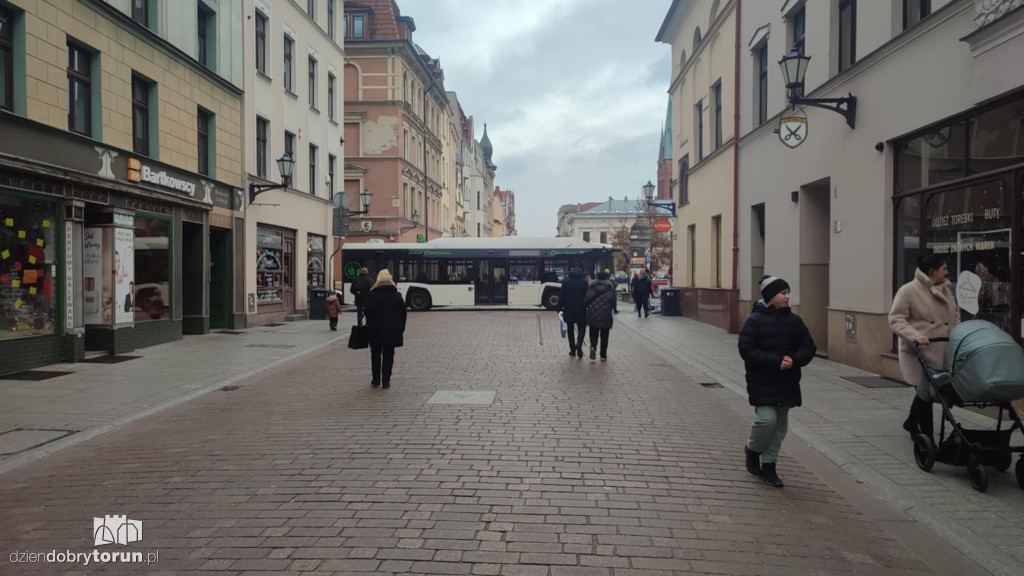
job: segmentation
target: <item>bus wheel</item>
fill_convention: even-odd
[[[430,296],[426,291],[420,290],[414,290],[409,293],[408,297],[408,301],[410,309],[417,312],[429,310],[433,304]]]
[[[548,289],[543,296],[542,303],[545,308],[549,310],[557,310],[559,306],[559,300],[560,296],[559,291],[552,289]]]

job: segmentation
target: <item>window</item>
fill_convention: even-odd
[[[311,144],[309,146],[309,194],[316,195],[317,171],[317,157],[318,147]]]
[[[476,226],[477,228],[477,237],[481,237],[481,224],[479,223],[478,222]]]
[[[317,102],[316,103],[317,83],[317,61],[313,57],[309,57],[308,62],[309,72],[308,70],[309,80],[309,84],[308,88],[309,92],[309,106],[312,108],[316,108]]]
[[[349,28],[349,15],[344,13],[343,18],[343,30],[344,38],[346,39],[350,37]]]
[[[281,304],[284,300],[284,290],[293,286],[295,231],[288,230],[257,224],[257,256],[256,260],[257,282],[257,300],[260,305],[269,304]]]
[[[329,36],[332,40],[336,39],[336,17],[335,12],[336,4],[335,0],[328,0],[327,6],[328,12],[328,32]]]
[[[856,62],[856,0],[840,0],[839,7],[839,72],[843,72],[850,67]]]
[[[210,139],[213,122],[213,115],[209,112],[200,108],[197,113],[198,139],[198,173],[206,175],[210,175],[212,149],[210,145]]]
[[[689,166],[688,155],[682,158],[679,163],[679,173],[678,177],[679,195],[679,205],[682,206],[688,203],[688,176]]]
[[[267,143],[268,121],[257,116],[256,123],[256,163],[257,175],[262,178],[267,178]]]
[[[537,260],[511,260],[509,263],[509,280],[517,282],[538,282],[540,279],[540,262]]]
[[[907,30],[915,26],[931,14],[931,0],[903,0],[903,29]]]
[[[261,12],[257,11],[255,17],[255,50],[256,68],[259,73],[266,75],[266,27],[267,19]]]
[[[409,154],[409,134],[407,129],[403,131],[403,146],[402,150],[403,156],[408,162]]]
[[[766,41],[758,50],[758,125],[764,124],[768,118],[767,112],[768,94],[768,47]]]
[[[409,205],[408,184],[403,182],[403,187],[402,208],[403,218],[409,219]]]
[[[307,13],[311,19],[316,20],[316,0],[307,0]]]
[[[721,86],[721,79],[713,86],[712,91],[714,103],[714,147],[716,150],[722,146],[722,109]]]
[[[806,6],[802,5],[793,15],[792,20],[792,28],[793,46],[801,56],[805,53],[806,17]],[[794,97],[803,97],[804,93],[803,87],[795,90]]]
[[[0,109],[13,110],[13,36],[14,18],[13,13],[0,5]]]
[[[132,0],[132,19],[143,26],[148,28],[150,26],[149,21],[149,0]]]
[[[132,102],[133,124],[133,148],[134,152],[145,155],[151,155],[150,128],[150,84],[140,76],[133,74],[132,79]]]
[[[695,108],[697,130],[696,138],[698,150],[698,162],[702,161],[704,157],[704,144],[703,140],[704,124],[703,118],[704,106],[703,100],[698,102]]]
[[[600,232],[600,243],[605,244],[609,243],[608,242],[608,233],[606,232]]]
[[[409,102],[408,79],[408,74],[406,71],[403,75],[403,87],[402,89],[403,101]]]
[[[216,25],[215,20],[215,13],[199,1],[197,19],[198,24],[197,29],[198,60],[201,65],[211,69],[215,68],[215,49],[216,45],[215,38]]]
[[[327,239],[323,236],[312,234],[307,234],[307,288],[326,287],[325,245]]]
[[[134,220],[134,279],[135,283],[134,306],[136,322],[171,318],[172,307],[171,290],[171,220],[159,218],[151,218],[137,215]]]
[[[328,115],[330,120],[336,120],[335,105],[335,91],[336,77],[330,73],[328,75]]]
[[[88,136],[92,135],[91,118],[91,79],[92,75],[91,68],[92,53],[85,49],[69,41],[67,45],[68,53],[67,71],[68,77],[68,114],[69,130]]]
[[[715,287],[721,287],[721,215],[712,217],[712,232],[714,244],[714,257],[713,268]]]
[[[365,15],[354,15],[352,18],[352,37],[358,39],[362,39],[364,36],[364,23]]]
[[[589,231],[585,232],[582,232],[582,238],[584,242],[589,242],[591,237],[591,235]]]
[[[294,43],[292,39],[285,35],[284,40],[284,83],[285,89],[291,92],[294,92],[293,85],[293,49]]]
[[[477,206],[479,209],[481,205],[481,194],[479,190],[478,190],[476,194],[476,198]]]
[[[695,30],[693,40],[693,51],[696,52],[702,41],[702,36],[701,31],[699,25]]]
[[[329,184],[328,193],[333,200],[335,188],[335,178],[336,156],[332,155],[329,155],[328,176],[329,180]]]
[[[691,286],[695,286],[696,260],[696,226],[694,224],[688,226],[689,249],[689,278]]]
[[[294,151],[294,145],[295,135],[288,131],[286,131],[284,140],[285,150],[285,154],[292,158],[293,162],[297,161]]]
[[[57,205],[47,200],[0,193],[0,221],[9,225],[6,230],[22,230],[24,234],[0,233],[0,275],[4,279],[0,286],[0,341],[58,333],[59,320],[63,317],[57,312],[59,282],[52,274],[58,264]],[[93,296],[98,309],[99,298],[94,291]]]

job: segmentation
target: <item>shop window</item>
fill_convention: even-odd
[[[895,239],[896,247],[896,288],[915,278],[915,271],[918,258],[922,255],[920,247],[921,225],[921,212],[920,195],[915,194],[899,200],[896,210],[897,219]]]
[[[68,105],[68,130],[88,136],[92,136],[92,124],[91,120],[92,104],[92,52],[79,45],[68,41],[67,46]]]
[[[538,261],[534,260],[512,260],[509,267],[510,271],[510,280],[513,282],[538,282],[540,278]]]
[[[1013,335],[1018,333],[1019,326],[1014,327],[1011,318],[1012,281],[1011,250],[1011,232],[1013,225],[1010,197],[1007,186],[1001,179],[932,194],[925,199],[924,229],[924,246],[930,253],[945,254],[953,292],[957,295],[962,320],[977,318],[992,322]]]
[[[971,120],[968,127],[970,147],[968,158],[968,174],[972,175],[999,169],[1018,164],[1024,163],[1024,99],[1019,99],[1008,104],[985,112]]]
[[[326,286],[325,246],[326,238],[319,235],[307,234],[307,286],[310,288],[322,287]]]
[[[54,334],[58,332],[57,284],[53,274],[57,267],[57,251],[55,229],[57,222],[56,203],[0,193],[0,340]]]
[[[136,322],[171,318],[172,309],[171,290],[171,220],[136,215],[134,223],[134,309]]]
[[[896,192],[906,192],[948,181],[959,179],[965,176],[966,126],[962,121],[949,125],[937,127],[927,134],[897,144],[896,151],[897,168],[896,185]]]
[[[285,302],[285,292],[293,287],[292,268],[294,261],[294,232],[288,231],[279,228],[257,225],[257,299],[260,304],[281,303]]]

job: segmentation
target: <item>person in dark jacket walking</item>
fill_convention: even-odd
[[[357,325],[362,327],[365,314],[365,304],[366,298],[374,285],[374,281],[370,278],[368,269],[364,267],[360,270],[360,275],[353,281],[351,289],[354,296],[354,303],[356,307],[357,315]]]
[[[597,278],[590,283],[585,299],[586,313],[585,319],[590,328],[590,359],[596,359],[597,346],[600,341],[600,355],[602,361],[606,361],[610,330],[613,324],[613,315],[616,311],[617,303],[615,288],[609,278],[610,273],[607,269],[597,274]]]
[[[639,318],[642,312],[645,318],[649,317],[650,299],[653,292],[653,287],[650,279],[646,271],[633,282],[632,291],[634,300],[636,304],[637,313]]]
[[[395,348],[403,346],[407,314],[406,304],[393,281],[390,272],[385,269],[378,273],[376,284],[368,292],[364,303],[367,322],[368,336],[371,352],[372,377],[371,386],[376,388],[379,384],[384,389],[389,388],[393,369]]]
[[[738,347],[745,364],[747,388],[750,404],[755,407],[756,415],[745,450],[747,470],[772,486],[781,488],[783,484],[776,471],[778,454],[787,432],[789,410],[802,404],[800,384],[801,368],[809,364],[814,357],[816,348],[810,333],[800,317],[789,309],[790,287],[784,279],[764,275],[760,280],[762,301],[757,302],[740,333]]]
[[[582,358],[583,354],[582,348],[586,333],[586,306],[585,301],[588,291],[588,284],[581,269],[573,268],[569,272],[567,277],[562,282],[559,298],[559,310],[562,315],[562,319],[567,326],[567,335],[570,347],[570,356]]]

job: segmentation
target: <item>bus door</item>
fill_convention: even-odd
[[[490,304],[492,295],[491,290],[491,284],[490,261],[486,259],[475,260],[473,278],[475,286],[475,304],[482,305]]]
[[[509,278],[508,274],[507,261],[503,259],[491,259],[492,276],[492,287],[491,291],[492,297],[492,304],[508,304],[508,286]]]

